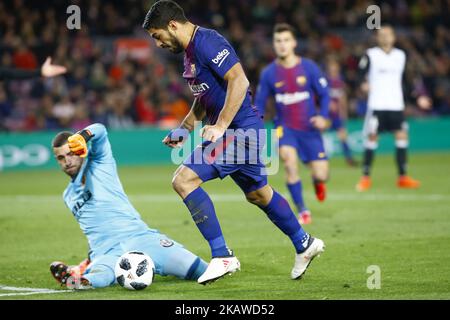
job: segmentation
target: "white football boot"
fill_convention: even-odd
[[[291,279],[295,280],[300,279],[306,271],[308,267],[311,262],[316,256],[320,256],[321,253],[324,252],[325,246],[324,242],[320,239],[311,237],[310,243],[308,247],[303,253],[296,254],[294,267],[291,272]]]
[[[240,263],[238,259],[233,255],[226,257],[217,257],[212,259],[208,265],[206,270],[197,280],[199,284],[205,285],[218,279],[228,274],[231,274],[239,270],[240,270]]]

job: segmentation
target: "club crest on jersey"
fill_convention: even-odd
[[[163,247],[171,247],[174,243],[174,242],[168,239],[160,239],[160,245]]]
[[[191,65],[191,73],[194,78],[196,74],[196,68],[195,64],[191,64],[190,67]]]
[[[302,86],[306,84],[307,80],[305,76],[298,76],[296,79],[296,81],[298,85],[302,85]]]
[[[275,83],[275,87],[278,88],[282,87],[284,85],[284,81],[280,81]]]

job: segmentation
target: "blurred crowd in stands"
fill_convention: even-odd
[[[53,1],[10,0],[0,2],[0,66],[30,69],[38,68],[47,56],[51,56],[54,63],[65,65],[70,70],[66,75],[55,78],[0,82],[0,131],[28,131],[65,128],[80,129],[92,122],[101,122],[112,128],[128,128],[139,125],[175,126],[189,110],[192,96],[182,78],[182,55],[176,56],[156,48],[141,26],[145,14],[154,1],[148,0],[109,1],[105,0]],[[202,26],[216,29],[226,37],[236,48],[251,83],[251,90],[255,91],[261,69],[274,58],[270,33],[275,22],[289,22],[298,29],[299,53],[316,61],[326,70],[326,63],[331,57],[339,61],[343,78],[347,84],[349,117],[358,117],[364,114],[366,97],[357,81],[358,62],[366,48],[374,45],[374,32],[366,27],[367,7],[372,4],[380,5],[382,22],[393,25],[397,33],[397,46],[407,51],[408,60],[406,74],[407,91],[405,95],[410,115],[421,116],[450,114],[449,54],[450,44],[448,0],[355,1],[271,0],[206,0],[202,1],[185,0],[179,1],[191,21]],[[139,58],[118,54],[117,40],[124,38],[140,38],[148,42],[149,51]],[[65,11],[70,4],[77,4],[81,10],[81,30],[69,30],[65,24],[69,15]],[[420,111],[415,105],[415,97],[423,94],[431,96],[433,103],[432,111]]]

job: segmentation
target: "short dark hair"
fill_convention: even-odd
[[[167,29],[169,22],[172,20],[179,22],[184,23],[188,22],[183,9],[175,2],[171,0],[160,0],[153,4],[147,13],[144,21],[142,27],[147,30],[151,28],[158,29]]]
[[[274,26],[273,30],[273,34],[287,31],[291,33],[295,39],[296,36],[296,33],[295,28],[291,25],[287,23],[278,23]]]
[[[60,132],[53,138],[52,143],[52,147],[55,148],[60,147],[67,143],[69,141],[67,141],[70,136],[74,134],[73,133],[68,131],[64,131]]]

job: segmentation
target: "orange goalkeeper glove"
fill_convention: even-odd
[[[68,138],[68,143],[70,151],[79,156],[83,158],[87,156],[88,152],[87,143],[90,139],[92,137],[92,133],[88,130],[82,130],[73,135]]]

